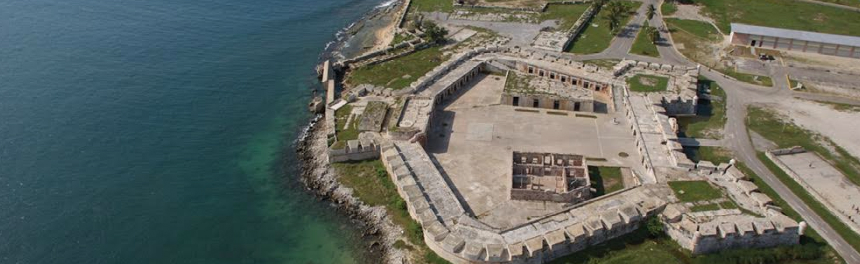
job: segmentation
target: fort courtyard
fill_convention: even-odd
[[[503,105],[499,103],[504,85],[505,76],[483,74],[471,83],[463,93],[448,104],[440,107],[434,115],[433,126],[428,135],[427,151],[439,164],[443,173],[451,180],[456,193],[471,213],[484,223],[496,228],[507,228],[526,222],[531,219],[558,211],[571,204],[537,201],[510,200],[512,152],[572,153],[585,156],[591,165],[630,167],[640,166],[634,138],[629,132],[626,118],[612,114],[585,113]]]

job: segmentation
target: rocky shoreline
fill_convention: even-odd
[[[403,230],[391,221],[385,208],[381,206],[371,207],[365,204],[353,195],[353,189],[339,184],[337,172],[328,163],[326,137],[320,121],[324,118],[319,115],[312,120],[297,142],[296,149],[301,166],[301,182],[306,186],[308,190],[322,199],[327,200],[340,212],[344,213],[351,219],[360,223],[361,238],[363,242],[362,246],[366,251],[362,253],[367,257],[360,262],[366,263],[382,263],[401,264],[406,262],[408,252],[394,247],[395,242],[403,238]]]

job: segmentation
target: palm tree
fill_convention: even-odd
[[[649,20],[651,20],[654,16],[656,13],[656,9],[654,5],[652,3],[648,8],[647,13],[646,13]]]
[[[620,24],[623,18],[628,15],[629,11],[629,7],[619,1],[610,1],[606,6],[608,12],[605,18],[609,21],[610,31],[611,34],[616,34],[618,29],[620,29]]]

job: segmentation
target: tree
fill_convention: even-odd
[[[650,26],[650,24],[646,20],[642,29],[651,42],[652,44],[656,44],[659,41],[660,37],[658,29],[654,27]]]
[[[651,20],[654,16],[656,13],[656,9],[654,5],[652,4],[650,5],[649,5],[648,9],[646,15],[647,13],[648,20]]]
[[[630,11],[628,6],[621,2],[616,0],[608,2],[605,7],[607,12],[605,19],[608,20],[610,29],[610,34],[616,34],[621,26],[621,21],[628,15]]]
[[[440,27],[431,21],[428,20],[423,23],[421,27],[425,34],[425,39],[432,43],[439,44],[446,42],[446,35],[448,34],[448,30],[443,27]]]

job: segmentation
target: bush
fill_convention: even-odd
[[[665,233],[663,224],[658,217],[650,217],[646,222],[646,229],[647,229],[650,236],[655,238],[663,236]]]

